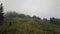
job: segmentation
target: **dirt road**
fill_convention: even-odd
[[[32,21],[28,21],[24,23],[23,30],[23,34],[29,34],[29,25],[31,22]]]

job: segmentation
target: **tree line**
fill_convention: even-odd
[[[25,18],[29,18],[38,19],[42,20],[40,17],[34,16],[32,17],[28,15],[23,14],[19,14],[16,12],[8,12],[4,14],[4,17],[9,17],[16,18],[14,17]],[[53,24],[60,25],[60,19],[52,17],[51,17],[49,21],[47,18],[43,18],[43,22],[44,21],[48,21],[48,22]]]
[[[5,13],[4,16],[5,17],[16,18],[16,17],[19,18],[17,17],[22,18],[32,18],[28,15],[22,14],[20,14],[14,11],[10,11],[9,13],[9,11]]]
[[[13,12],[8,12],[4,13],[4,15],[3,17],[3,6],[1,2],[0,9],[0,24],[2,24],[4,19],[4,18],[5,17],[16,18],[14,17],[19,18],[30,18],[42,20],[40,17],[34,16],[32,17],[28,15],[22,14],[20,14],[16,12],[12,11]],[[53,24],[60,25],[60,19],[52,17],[52,19],[51,17],[49,21],[47,18],[43,18],[43,21],[48,21],[48,22]]]
[[[50,17],[50,23],[55,24],[60,26],[60,19],[52,17],[51,19]]]

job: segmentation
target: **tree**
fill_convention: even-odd
[[[18,13],[17,13],[13,11],[8,11],[10,12],[6,12],[4,15],[4,17],[13,17],[13,18],[18,16]]]
[[[1,2],[0,9],[0,25],[3,24],[3,18],[4,20],[3,11],[3,7]]]
[[[53,17],[51,18],[50,19],[50,23],[54,23],[53,24],[55,23],[55,18]]]
[[[47,18],[43,18],[43,21],[48,21]]]
[[[32,18],[41,20],[41,18],[39,17],[33,16]]]
[[[50,23],[55,24],[60,26],[60,19],[54,18],[55,17],[51,18],[50,19]]]

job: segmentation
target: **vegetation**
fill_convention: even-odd
[[[54,18],[50,18],[50,23],[52,23],[60,26],[60,19],[56,18],[52,17]]]
[[[60,24],[59,26],[60,22],[60,19],[54,18],[50,18],[50,20],[45,19],[47,18],[42,19],[38,17],[35,16],[31,17],[29,15],[19,14],[15,12],[8,12],[4,14],[4,20],[5,21],[1,21],[4,23],[0,26],[0,34],[60,34]],[[0,17],[2,17],[3,16],[2,12],[0,12]],[[1,8],[1,10],[2,10],[2,9]],[[0,18],[0,20],[1,20],[1,19]],[[2,18],[2,20],[3,20],[3,19]],[[0,21],[0,23],[1,23],[1,22]],[[2,16],[1,16],[1,15],[2,15]]]
[[[13,11],[9,11],[5,13],[4,16],[5,17],[16,18],[16,17],[21,18],[31,18],[29,15],[19,14],[17,12]]]
[[[24,29],[25,29],[25,23],[27,26],[26,26],[26,29],[28,28],[28,30],[25,30],[25,31],[27,31],[27,33],[29,33],[29,34],[60,34],[60,26],[57,26],[57,25],[51,24],[50,23],[42,20],[38,20],[38,19],[30,19],[30,18],[6,18],[4,19],[4,24],[2,26],[0,26],[0,31],[3,32],[4,34],[23,34],[24,33]],[[27,24],[28,24],[28,25]]]
[[[1,2],[0,11],[0,25],[4,24],[3,23],[4,16],[3,15],[3,7]]]

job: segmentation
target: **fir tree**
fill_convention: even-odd
[[[1,2],[0,9],[0,25],[3,24],[3,18],[4,20],[3,11],[3,7]]]

